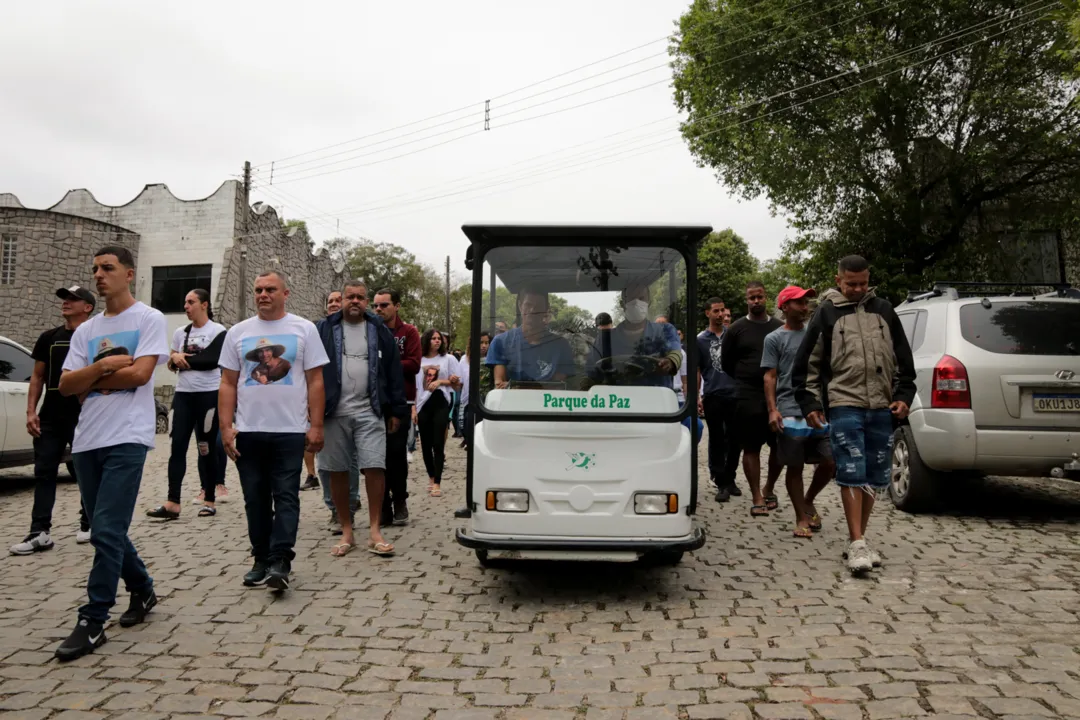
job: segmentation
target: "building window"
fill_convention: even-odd
[[[184,313],[184,300],[188,292],[196,288],[202,288],[209,292],[211,291],[211,264],[153,267],[151,306],[163,313]]]
[[[7,285],[14,284],[17,254],[17,245],[16,236],[12,234],[4,234],[2,237],[2,256],[0,256],[0,284]]]

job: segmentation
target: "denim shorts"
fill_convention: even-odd
[[[836,463],[836,483],[843,487],[870,487],[881,490],[890,484],[893,425],[892,412],[888,409],[868,409],[842,406],[830,408],[829,415],[831,450]]]
[[[386,427],[383,420],[375,416],[372,411],[358,415],[342,417],[331,417],[326,420],[324,428],[324,448],[318,455],[320,468],[329,472],[349,472],[355,456],[355,465],[361,470],[372,469],[385,469],[386,447]]]

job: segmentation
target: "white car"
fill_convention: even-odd
[[[29,350],[13,340],[0,336],[0,397],[3,403],[3,411],[0,415],[0,468],[14,467],[34,463],[33,439],[26,430],[26,409],[30,378],[33,373],[34,363]]]
[[[891,495],[894,505],[907,512],[933,507],[943,489],[962,475],[994,475],[1080,479],[1080,300],[1071,291],[1035,296],[989,294],[962,298],[955,287],[944,287],[897,305],[896,310],[912,349],[917,373],[917,394],[907,423],[895,430]]]

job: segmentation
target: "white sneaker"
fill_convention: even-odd
[[[873,566],[868,545],[865,540],[857,540],[850,543],[846,552],[848,569],[853,575],[860,574],[870,571]]]
[[[191,499],[191,505],[203,505],[205,502],[205,491],[200,490],[199,494]]]
[[[48,533],[43,532],[35,534],[29,534],[23,541],[12,546],[9,551],[13,555],[25,556],[48,550],[55,545]]]
[[[407,460],[408,464],[412,464],[413,462],[413,453],[408,453],[407,456]]]
[[[91,534],[91,530],[79,530],[76,535],[76,540],[77,544],[85,544],[90,542],[92,536]]]
[[[882,563],[882,559],[880,555],[877,551],[872,548],[868,547],[868,553],[873,567],[877,568],[881,567]]]

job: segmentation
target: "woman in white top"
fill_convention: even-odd
[[[413,410],[413,417],[417,421],[424,463],[429,477],[429,492],[432,497],[441,497],[441,482],[445,459],[445,447],[448,424],[450,420],[452,389],[459,381],[460,371],[456,359],[448,353],[444,336],[438,330],[430,329],[421,338],[422,359],[420,371],[417,375],[416,401]]]
[[[186,471],[186,457],[191,436],[194,431],[198,448],[198,470],[203,490],[194,503],[203,505],[198,514],[203,517],[216,515],[215,501],[227,499],[224,484],[225,459],[219,444],[217,405],[220,372],[218,360],[225,337],[226,327],[212,320],[209,293],[199,287],[185,296],[185,312],[191,323],[174,331],[168,368],[178,374],[172,406],[173,413],[171,453],[168,466],[168,496],[165,504],[146,513],[149,517],[172,521],[179,517],[182,482]]]

